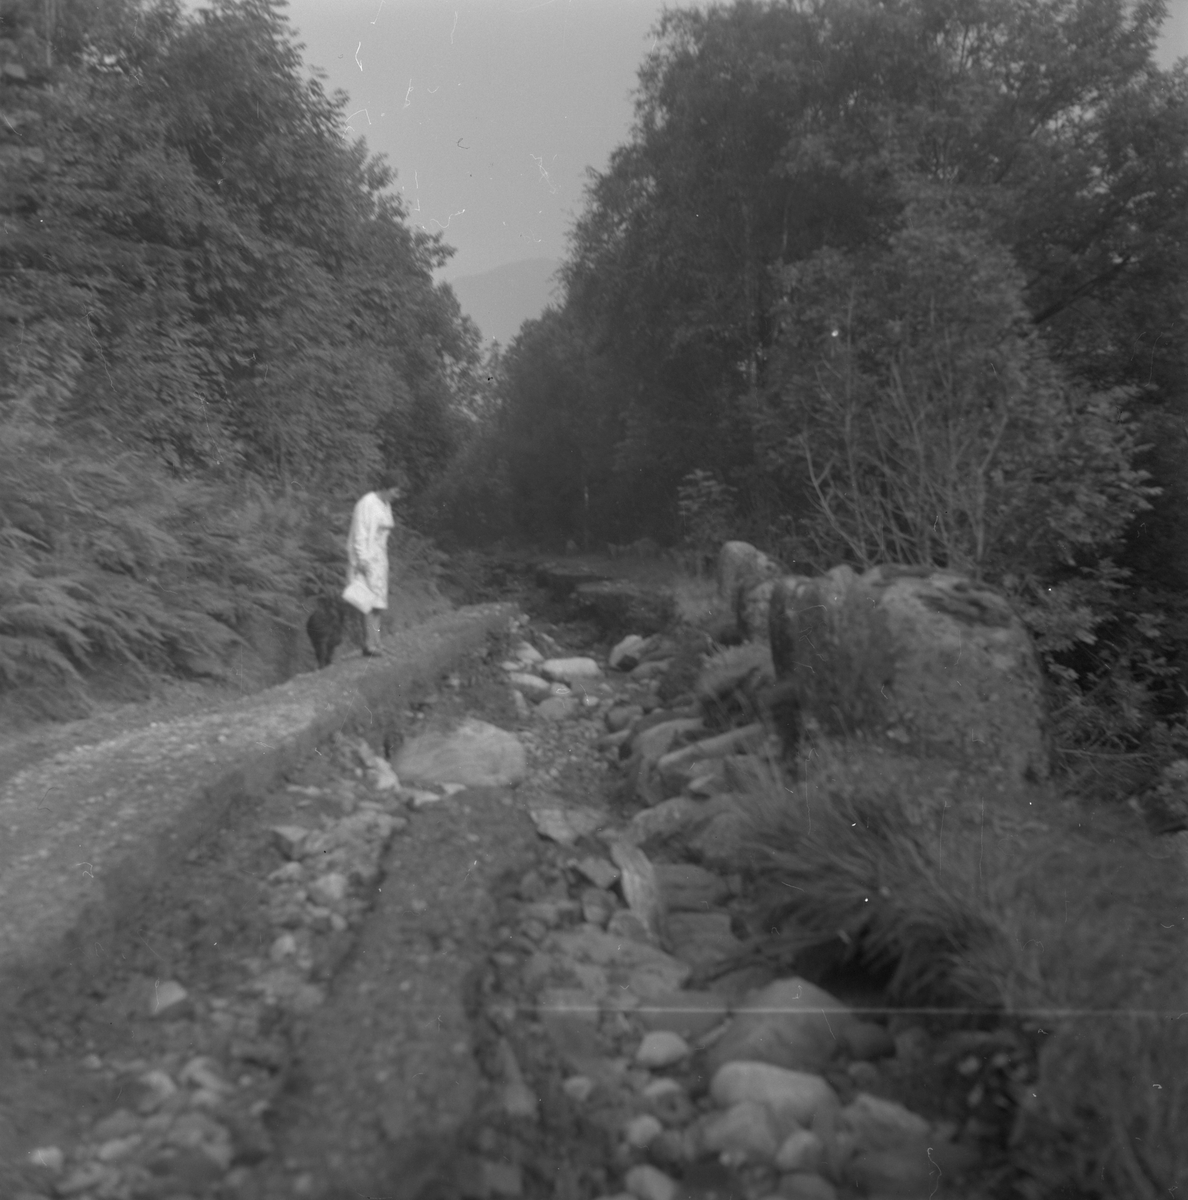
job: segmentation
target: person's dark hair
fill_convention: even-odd
[[[398,488],[404,491],[409,490],[409,480],[407,474],[402,470],[398,468],[387,470],[376,475],[371,491],[378,492],[393,488]]]

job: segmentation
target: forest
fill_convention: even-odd
[[[452,248],[409,225],[390,166],[348,135],[345,104],[305,63],[279,0],[218,0],[195,10],[169,0],[4,0],[0,27],[0,691],[60,715],[85,704],[89,679],[106,666],[185,675],[225,644],[253,611],[284,614],[337,580],[341,527],[351,498],[393,465],[409,472],[418,497],[400,536],[403,561],[431,574],[446,550],[521,545],[594,551],[647,536],[699,566],[724,537],[749,539],[796,573],[890,561],[960,570],[1003,590],[1026,618],[1047,668],[1056,737],[1069,764],[1105,778],[1184,753],[1188,681],[1188,372],[1184,340],[1188,243],[1188,68],[1155,64],[1164,0],[776,0],[665,11],[638,75],[633,129],[589,183],[562,272],[565,299],[489,356],[448,287],[433,280]]]
[[[496,396],[434,494],[440,524],[479,541],[500,535],[591,548],[648,536],[701,562],[727,536],[752,541],[798,574],[892,562],[959,570],[1005,591],[1032,629],[1052,689],[1053,728],[1067,765],[1116,788],[1119,769],[1181,753],[1188,688],[1188,369],[1184,342],[1188,241],[1188,71],[1160,69],[1152,57],[1166,8],[1161,0],[823,0],[812,2],[740,3],[666,12],[639,72],[633,131],[602,172],[590,171],[586,206],[571,232],[564,304],[524,327],[498,361]]]

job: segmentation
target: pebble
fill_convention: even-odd
[[[810,1130],[800,1129],[792,1132],[781,1145],[775,1157],[775,1165],[784,1172],[813,1172],[820,1166],[824,1150],[821,1140]]]
[[[64,1168],[65,1159],[63,1151],[55,1145],[40,1146],[30,1151],[28,1156],[29,1160],[33,1165],[54,1173],[60,1172]]]
[[[690,1046],[680,1035],[666,1030],[658,1030],[646,1033],[636,1052],[635,1061],[651,1070],[672,1065],[686,1058],[690,1053]]]
[[[763,1104],[753,1101],[745,1101],[733,1105],[725,1111],[712,1114],[701,1126],[699,1139],[702,1149],[716,1152],[737,1163],[748,1162],[771,1164],[781,1144],[767,1109]]]
[[[578,1103],[582,1103],[586,1101],[594,1090],[595,1084],[591,1078],[583,1075],[575,1075],[563,1080],[562,1088],[568,1097]]]
[[[624,1182],[629,1193],[637,1200],[676,1200],[680,1193],[680,1186],[676,1181],[659,1169],[648,1164],[640,1164],[628,1170]]]
[[[181,1016],[189,1007],[189,994],[181,984],[174,980],[167,980],[156,985],[150,1003],[150,1016],[165,1019]]]
[[[663,1129],[662,1123],[655,1117],[649,1114],[643,1114],[631,1120],[625,1128],[625,1137],[628,1144],[637,1149],[645,1149]]]

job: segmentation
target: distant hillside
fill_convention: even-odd
[[[557,286],[552,277],[560,264],[554,259],[536,258],[506,264],[483,273],[462,277],[449,281],[463,311],[473,319],[482,332],[485,340],[498,340],[503,346],[507,345],[525,320],[536,318],[550,302],[553,289]]]

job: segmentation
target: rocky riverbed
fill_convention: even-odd
[[[386,738],[337,737],[318,748],[280,788],[227,819],[106,950],[107,973],[81,993],[66,975],[26,1001],[9,1036],[16,1063],[0,1085],[9,1121],[0,1191],[21,1200],[249,1200],[301,1196],[498,1197],[742,1198],[989,1196],[1017,1104],[1025,1102],[1034,1054],[1019,1034],[887,1009],[874,987],[834,988],[744,953],[756,932],[745,872],[738,869],[739,792],[761,754],[779,750],[762,724],[710,716],[688,667],[704,649],[693,634],[597,642],[590,630],[523,619],[413,702]]]

